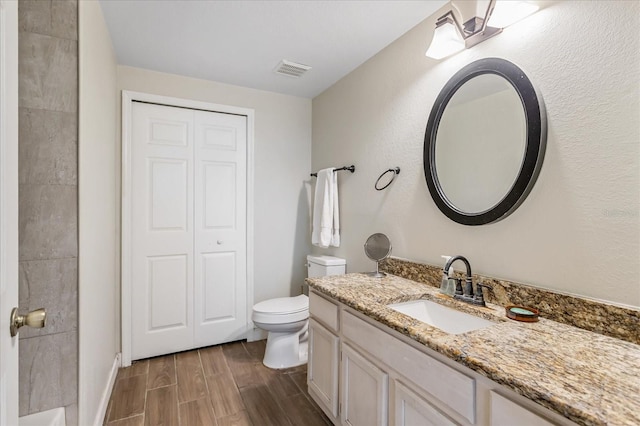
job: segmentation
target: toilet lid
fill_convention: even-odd
[[[300,312],[309,309],[309,298],[305,295],[300,295],[295,297],[288,297],[271,299],[258,303],[253,307],[253,311],[256,312],[272,314],[287,314]]]

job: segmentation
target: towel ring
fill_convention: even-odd
[[[395,178],[400,172],[400,168],[396,166],[396,168],[389,169],[384,172],[379,176],[374,185],[376,190],[380,191],[385,189],[393,182]],[[393,175],[389,181],[384,186],[380,187],[378,185],[380,181],[386,174],[391,172]]]

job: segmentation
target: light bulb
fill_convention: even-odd
[[[490,17],[488,22],[488,26],[498,28],[504,28],[536,12],[540,8],[536,5],[525,1],[501,0],[498,0]]]

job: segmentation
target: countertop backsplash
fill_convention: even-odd
[[[502,306],[515,305],[534,307],[540,311],[540,316],[554,321],[633,343],[640,344],[640,310],[613,305],[598,301],[558,293],[548,290],[534,287],[519,283],[473,274],[474,285],[479,281],[491,286],[489,290],[485,290],[485,299],[489,302]],[[442,267],[419,263],[394,257],[390,257],[380,262],[380,270],[401,277],[436,287],[440,286],[442,275]],[[463,273],[457,270],[456,275],[463,277]]]

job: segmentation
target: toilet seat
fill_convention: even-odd
[[[254,322],[266,324],[282,324],[295,322],[308,319],[309,313],[309,298],[305,295],[301,295],[294,297],[288,297],[272,299],[257,303],[253,308],[252,318]]]

